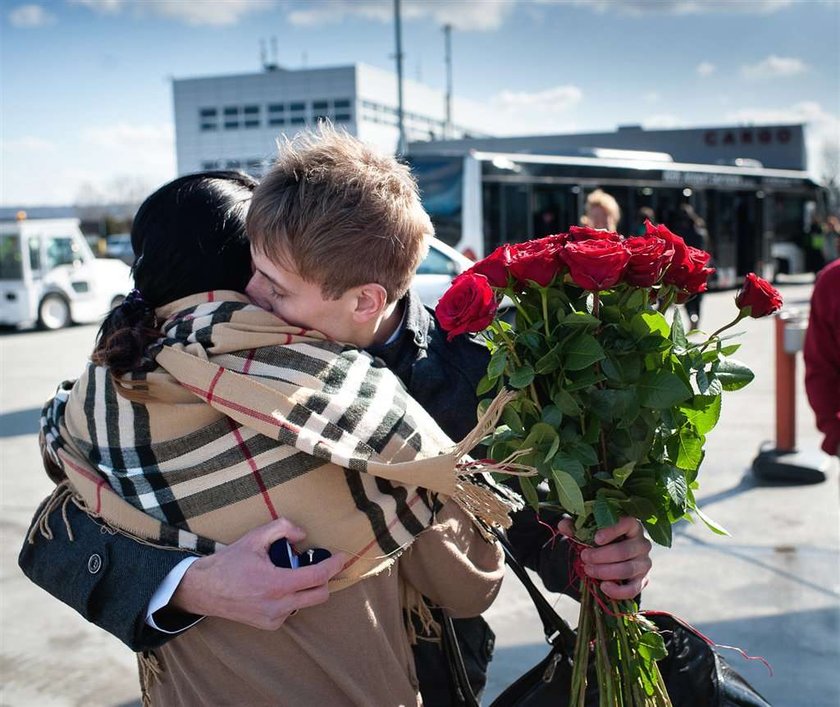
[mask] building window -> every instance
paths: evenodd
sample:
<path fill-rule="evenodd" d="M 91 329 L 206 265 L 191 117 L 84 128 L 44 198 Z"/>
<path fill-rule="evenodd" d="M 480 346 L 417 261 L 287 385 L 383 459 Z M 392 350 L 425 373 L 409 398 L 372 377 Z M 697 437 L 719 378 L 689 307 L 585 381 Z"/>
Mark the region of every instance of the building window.
<path fill-rule="evenodd" d="M 244 128 L 259 128 L 261 123 L 260 118 L 260 107 L 256 105 L 249 105 L 244 107 L 243 111 L 244 115 Z"/>
<path fill-rule="evenodd" d="M 336 112 L 334 118 L 336 122 L 348 122 L 352 121 L 352 115 L 348 112 Z"/>
<path fill-rule="evenodd" d="M 334 106 L 336 110 L 343 109 L 349 109 L 351 103 L 349 99 L 336 99 L 334 102 Z"/>
<path fill-rule="evenodd" d="M 319 100 L 317 101 L 313 101 L 313 111 L 317 113 L 318 112 L 327 112 L 329 108 L 329 102 L 326 100 Z"/>
<path fill-rule="evenodd" d="M 217 108 L 206 108 L 208 107 L 199 109 L 200 125 L 200 129 L 203 131 L 218 130 L 218 112 Z"/>
<path fill-rule="evenodd" d="M 230 159 L 226 161 L 226 169 L 240 169 L 241 165 L 240 161 L 235 159 Z"/>
<path fill-rule="evenodd" d="M 217 170 L 219 167 L 219 161 L 202 161 L 202 171 L 208 171 Z"/>
<path fill-rule="evenodd" d="M 240 108 L 237 106 L 227 106 L 223 109 L 224 121 L 224 129 L 238 129 L 240 126 Z"/>
<path fill-rule="evenodd" d="M 289 104 L 289 118 L 288 122 L 292 125 L 301 125 L 306 123 L 307 114 L 306 113 L 306 103 L 302 102 L 294 102 Z"/>
<path fill-rule="evenodd" d="M 268 104 L 268 126 L 282 126 L 286 124 L 285 113 L 285 104 Z"/>

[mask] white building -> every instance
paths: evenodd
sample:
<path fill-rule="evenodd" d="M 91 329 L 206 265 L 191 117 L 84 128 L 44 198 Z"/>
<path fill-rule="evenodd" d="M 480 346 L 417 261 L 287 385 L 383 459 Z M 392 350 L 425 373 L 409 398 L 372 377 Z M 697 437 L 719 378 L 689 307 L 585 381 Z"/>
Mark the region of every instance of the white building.
<path fill-rule="evenodd" d="M 396 74 L 366 65 L 357 64 L 343 67 L 293 70 L 270 67 L 261 73 L 173 80 L 178 173 L 182 174 L 213 169 L 242 169 L 258 176 L 275 155 L 277 138 L 282 134 L 289 136 L 326 118 L 354 135 L 386 151 L 395 151 L 398 142 L 397 91 Z M 453 100 L 453 125 L 447 127 L 445 121 L 445 95 L 441 92 L 411 80 L 403 80 L 405 141 L 481 136 L 487 134 L 474 122 L 487 114 L 486 108 L 457 99 Z M 459 122 L 459 116 L 469 116 L 471 123 Z"/>

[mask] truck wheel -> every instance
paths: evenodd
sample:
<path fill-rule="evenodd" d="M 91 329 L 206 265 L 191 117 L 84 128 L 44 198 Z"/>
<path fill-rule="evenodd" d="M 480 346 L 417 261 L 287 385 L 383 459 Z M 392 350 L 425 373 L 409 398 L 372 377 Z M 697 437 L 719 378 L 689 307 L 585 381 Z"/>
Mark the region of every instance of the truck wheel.
<path fill-rule="evenodd" d="M 66 299 L 60 294 L 52 293 L 46 295 L 42 300 L 38 309 L 38 323 L 40 328 L 47 330 L 55 330 L 63 328 L 70 325 L 71 319 L 70 306 Z"/>

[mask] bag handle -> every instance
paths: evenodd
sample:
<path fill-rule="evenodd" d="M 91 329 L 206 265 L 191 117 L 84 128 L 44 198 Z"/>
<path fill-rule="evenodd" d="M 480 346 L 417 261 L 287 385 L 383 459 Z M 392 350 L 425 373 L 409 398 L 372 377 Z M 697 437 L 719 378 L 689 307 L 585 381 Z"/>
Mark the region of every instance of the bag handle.
<path fill-rule="evenodd" d="M 504 533 L 495 528 L 490 528 L 504 550 L 506 562 L 525 587 L 540 617 L 547 642 L 569 659 L 573 654 L 577 635 L 569 625 L 554 609 L 531 580 L 525 569 L 515 557 L 513 549 Z M 468 680 L 466 670 L 451 618 L 443 610 L 442 631 L 447 661 L 451 676 L 458 693 L 457 697 L 463 707 L 478 707 L 479 703 Z"/>
<path fill-rule="evenodd" d="M 558 645 L 568 657 L 573 655 L 576 641 L 576 634 L 566 621 L 558 614 L 529 577 L 527 572 L 514 555 L 513 549 L 505 535 L 500 531 L 493 529 L 505 553 L 507 565 L 511 568 L 523 584 L 536 608 L 542 623 L 547 642 L 553 646 Z"/>

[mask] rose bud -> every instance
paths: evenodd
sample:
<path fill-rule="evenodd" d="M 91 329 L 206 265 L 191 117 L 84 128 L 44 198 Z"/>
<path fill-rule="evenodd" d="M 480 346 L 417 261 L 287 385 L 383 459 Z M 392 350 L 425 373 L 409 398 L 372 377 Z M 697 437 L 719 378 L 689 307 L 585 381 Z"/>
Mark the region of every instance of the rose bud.
<path fill-rule="evenodd" d="M 492 321 L 497 309 L 497 304 L 494 292 L 486 276 L 477 273 L 465 272 L 454 279 L 451 286 L 444 294 L 435 308 L 435 314 L 441 326 L 447 333 L 447 340 L 451 341 L 455 336 L 465 333 L 476 333 L 486 328 Z"/>
<path fill-rule="evenodd" d="M 781 294 L 766 280 L 750 272 L 746 277 L 743 285 L 735 299 L 736 305 L 743 313 L 745 309 L 749 308 L 748 316 L 755 318 L 761 318 L 781 309 L 783 302 Z"/>
<path fill-rule="evenodd" d="M 477 262 L 465 272 L 469 272 L 484 275 L 488 280 L 490 285 L 494 287 L 503 288 L 507 286 L 508 280 L 508 268 L 511 258 L 511 246 L 504 244 L 495 250 L 489 255 Z"/>

